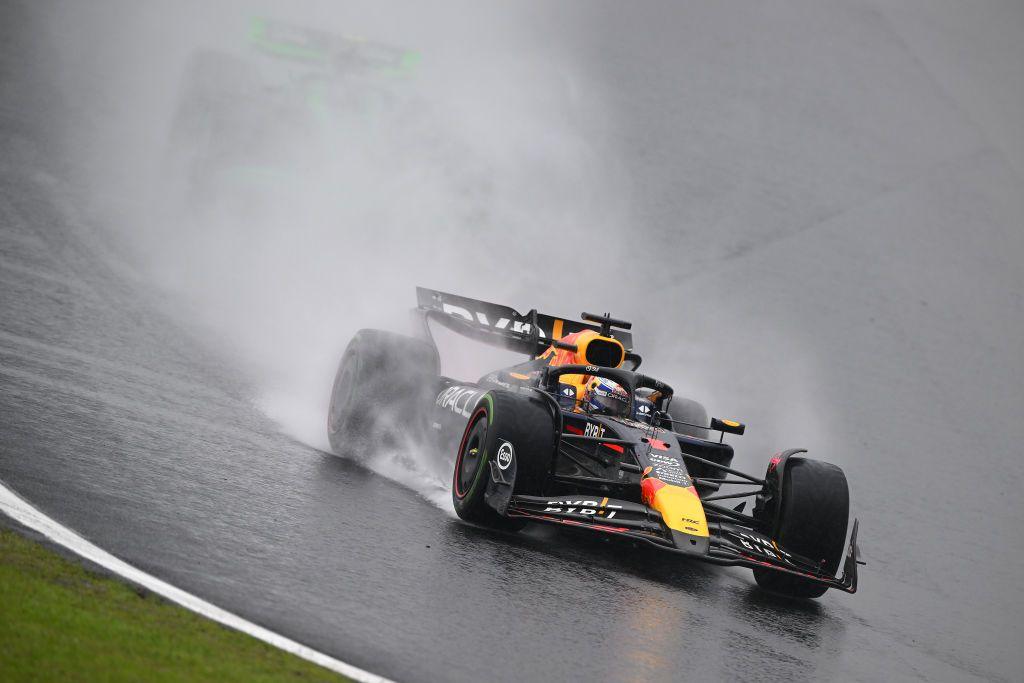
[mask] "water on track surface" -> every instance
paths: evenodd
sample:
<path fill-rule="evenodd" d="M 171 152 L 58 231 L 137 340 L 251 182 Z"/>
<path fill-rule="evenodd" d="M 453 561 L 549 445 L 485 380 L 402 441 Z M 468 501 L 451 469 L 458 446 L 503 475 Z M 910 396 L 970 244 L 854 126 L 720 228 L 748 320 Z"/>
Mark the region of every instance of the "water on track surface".
<path fill-rule="evenodd" d="M 748 573 L 677 561 L 651 551 L 543 529 L 512 537 L 471 529 L 389 479 L 290 440 L 252 406 L 260 388 L 218 345 L 167 313 L 160 298 L 117 264 L 104 226 L 81 210 L 80 191 L 50 137 L 58 123 L 33 114 L 59 109 L 63 94 L 50 86 L 46 20 L 68 6 L 9 3 L 3 10 L 2 171 L 0 178 L 0 478 L 56 518 L 133 564 L 266 626 L 368 669 L 399 680 L 534 680 L 720 678 L 862 679 L 1016 679 L 1024 670 L 1013 626 L 1024 605 L 1015 569 L 1021 555 L 1020 441 L 1022 307 L 1019 150 L 1000 107 L 963 98 L 973 89 L 941 69 L 946 55 L 935 44 L 971 36 L 976 26 L 953 31 L 942 13 L 921 25 L 858 3 L 747 15 L 723 9 L 596 9 L 571 13 L 577 28 L 562 38 L 602 74 L 608 117 L 579 124 L 621 150 L 614 158 L 628 170 L 637 241 L 651 261 L 652 281 L 607 292 L 609 308 L 633 314 L 652 371 L 677 371 L 671 381 L 752 425 L 736 460 L 756 471 L 774 449 L 797 445 L 843 465 L 850 478 L 867 561 L 860 593 L 795 606 L 758 593 Z M 969 75 L 1006 62 L 1005 54 L 983 53 L 955 63 Z M 575 294 L 544 295 L 565 314 L 594 303 Z M 655 311 L 667 309 L 694 324 L 661 331 Z"/>

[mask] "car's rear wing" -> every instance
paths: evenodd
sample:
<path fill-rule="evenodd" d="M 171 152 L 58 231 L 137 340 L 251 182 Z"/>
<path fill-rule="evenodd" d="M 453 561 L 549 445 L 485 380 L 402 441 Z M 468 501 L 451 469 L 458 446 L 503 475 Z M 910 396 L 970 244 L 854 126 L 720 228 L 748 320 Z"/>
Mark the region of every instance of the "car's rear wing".
<path fill-rule="evenodd" d="M 249 44 L 262 53 L 285 58 L 293 62 L 303 62 L 326 69 L 352 74 L 365 71 L 403 77 L 412 75 L 421 55 L 414 51 L 373 42 L 358 37 L 333 34 L 313 28 L 302 27 L 262 17 L 255 17 L 250 20 L 248 35 Z"/>
<path fill-rule="evenodd" d="M 539 313 L 534 309 L 523 315 L 510 307 L 428 289 L 417 286 L 417 311 L 423 315 L 425 320 L 432 320 L 455 332 L 484 343 L 523 353 L 532 357 L 543 353 L 552 342 L 568 334 L 590 329 L 601 333 L 600 326 Z M 608 334 L 621 342 L 627 352 L 632 351 L 632 338 L 631 333 L 614 328 Z"/>

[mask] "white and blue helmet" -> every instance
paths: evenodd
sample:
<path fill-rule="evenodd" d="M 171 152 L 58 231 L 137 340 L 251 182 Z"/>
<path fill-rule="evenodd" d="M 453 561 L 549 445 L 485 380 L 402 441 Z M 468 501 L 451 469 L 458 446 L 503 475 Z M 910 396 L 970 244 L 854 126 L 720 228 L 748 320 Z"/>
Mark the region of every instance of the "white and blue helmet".
<path fill-rule="evenodd" d="M 630 402 L 628 393 L 617 383 L 605 378 L 596 377 L 587 384 L 587 390 L 584 397 L 584 407 L 588 410 L 595 413 L 619 416 L 629 416 Z"/>

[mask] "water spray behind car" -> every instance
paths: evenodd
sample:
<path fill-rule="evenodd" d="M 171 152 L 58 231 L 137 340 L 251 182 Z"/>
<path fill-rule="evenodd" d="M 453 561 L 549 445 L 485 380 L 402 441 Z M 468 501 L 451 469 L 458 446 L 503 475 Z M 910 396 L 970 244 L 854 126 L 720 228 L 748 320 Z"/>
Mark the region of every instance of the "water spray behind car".
<path fill-rule="evenodd" d="M 73 6 L 54 17 L 53 31 L 67 36 L 59 55 L 75 112 L 91 112 L 68 121 L 69 139 L 93 210 L 135 267 L 138 281 L 167 295 L 161 303 L 242 373 L 263 410 L 290 435 L 326 450 L 323 434 L 329 381 L 344 341 L 362 325 L 404 331 L 406 293 L 423 283 L 494 300 L 529 301 L 546 310 L 579 311 L 596 304 L 632 312 L 641 300 L 645 316 L 655 306 L 676 308 L 675 298 L 647 285 L 649 275 L 670 270 L 630 214 L 631 179 L 620 165 L 605 95 L 589 64 L 532 35 L 530 10 L 518 7 L 411 6 L 400 24 L 357 4 L 308 2 L 270 18 L 251 12 L 242 3 L 182 11 L 177 3 L 118 7 L 119 33 L 110 36 L 104 14 Z M 648 325 L 649 344 L 669 363 L 688 368 L 688 381 L 715 399 L 712 373 L 696 362 L 706 345 L 689 325 Z M 642 278 L 633 282 L 619 271 L 620 258 L 643 253 Z M 477 350 L 458 350 L 452 365 L 497 366 Z M 575 252 L 573 259 L 547 258 L 561 249 Z"/>

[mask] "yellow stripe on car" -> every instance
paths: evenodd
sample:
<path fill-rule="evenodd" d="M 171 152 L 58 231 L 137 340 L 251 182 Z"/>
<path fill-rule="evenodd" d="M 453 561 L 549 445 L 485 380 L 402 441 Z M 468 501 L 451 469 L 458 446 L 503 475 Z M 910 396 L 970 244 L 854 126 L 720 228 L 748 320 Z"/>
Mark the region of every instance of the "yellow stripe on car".
<path fill-rule="evenodd" d="M 671 529 L 695 536 L 705 537 L 709 536 L 706 518 L 700 499 L 694 487 L 684 487 L 665 485 L 655 491 L 650 507 L 660 512 L 666 525 Z"/>

